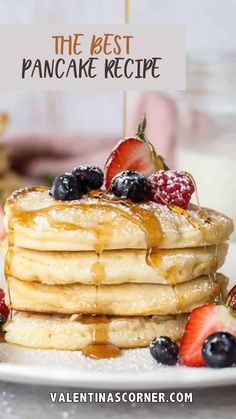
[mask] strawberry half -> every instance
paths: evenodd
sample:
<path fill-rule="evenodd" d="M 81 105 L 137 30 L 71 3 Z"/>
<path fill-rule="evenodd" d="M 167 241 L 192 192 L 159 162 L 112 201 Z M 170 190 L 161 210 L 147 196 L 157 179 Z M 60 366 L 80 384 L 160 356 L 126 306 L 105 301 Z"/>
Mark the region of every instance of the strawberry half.
<path fill-rule="evenodd" d="M 141 173 L 148 178 L 152 174 L 161 169 L 167 170 L 168 169 L 162 157 L 157 155 L 153 145 L 145 139 L 146 117 L 139 125 L 136 137 L 128 137 L 118 142 L 118 143 L 111 153 L 106 162 L 104 172 L 105 170 L 105 188 L 109 191 L 112 179 L 120 172 L 128 170 L 134 170 Z"/>
<path fill-rule="evenodd" d="M 231 333 L 232 335 L 236 337 L 236 317 L 231 313 L 233 311 L 222 305 L 207 304 L 193 310 L 186 325 L 185 331 L 182 338 L 179 350 L 179 362 L 187 366 L 204 366 L 205 364 L 202 355 L 202 346 L 205 339 L 211 334 L 215 332 L 224 331 Z"/>

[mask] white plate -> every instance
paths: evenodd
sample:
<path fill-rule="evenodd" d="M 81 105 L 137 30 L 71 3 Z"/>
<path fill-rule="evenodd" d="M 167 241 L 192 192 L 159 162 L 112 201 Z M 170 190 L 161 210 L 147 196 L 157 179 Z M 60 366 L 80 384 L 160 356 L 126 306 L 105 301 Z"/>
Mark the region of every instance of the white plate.
<path fill-rule="evenodd" d="M 230 368 L 217 370 L 206 368 L 189 368 L 181 366 L 173 367 L 157 366 L 155 361 L 150 355 L 148 349 L 124 350 L 122 356 L 119 358 L 107 360 L 92 360 L 83 357 L 80 352 L 75 352 L 48 350 L 41 350 L 27 349 L 4 343 L 0 345 L 0 379 L 13 382 L 27 383 L 49 385 L 59 385 L 75 387 L 79 388 L 136 390 L 137 389 L 155 389 L 200 387 L 230 385 L 236 384 L 236 368 Z M 231 285 L 235 282 L 234 277 L 234 269 L 236 253 L 236 244 L 231 243 L 225 266 L 223 270 L 225 274 L 231 277 Z"/>

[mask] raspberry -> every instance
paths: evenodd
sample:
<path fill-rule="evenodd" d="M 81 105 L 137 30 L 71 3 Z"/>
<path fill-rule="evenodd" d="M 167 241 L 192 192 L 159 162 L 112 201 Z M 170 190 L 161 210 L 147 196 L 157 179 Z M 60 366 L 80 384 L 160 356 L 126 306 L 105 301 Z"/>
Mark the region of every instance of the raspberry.
<path fill-rule="evenodd" d="M 1 288 L 0 291 L 0 315 L 2 315 L 5 319 L 6 321 L 7 319 L 7 318 L 9 314 L 9 309 L 5 303 L 5 294 L 3 290 Z"/>
<path fill-rule="evenodd" d="M 183 171 L 160 170 L 155 173 L 149 177 L 151 184 L 151 189 L 149 197 L 151 200 L 164 205 L 175 205 L 180 207 L 186 209 L 193 193 L 195 188 L 193 183 L 189 176 Z"/>
<path fill-rule="evenodd" d="M 236 311 L 236 284 L 229 292 L 226 298 L 226 305 L 230 307 L 235 311 Z"/>

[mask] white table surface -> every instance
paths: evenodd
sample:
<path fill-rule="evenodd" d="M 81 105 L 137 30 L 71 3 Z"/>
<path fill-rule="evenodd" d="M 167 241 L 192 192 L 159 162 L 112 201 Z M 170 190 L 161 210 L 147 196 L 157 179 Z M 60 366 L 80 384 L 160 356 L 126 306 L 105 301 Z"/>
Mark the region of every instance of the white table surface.
<path fill-rule="evenodd" d="M 82 405 L 69 403 L 67 404 L 50 404 L 49 391 L 71 391 L 64 388 L 50 388 L 46 387 L 10 384 L 1 381 L 0 386 L 0 415 L 1 419 L 52 419 L 89 418 L 104 419 L 113 418 L 126 419 L 130 418 L 141 419 L 145 418 L 150 419 L 155 418 L 189 418 L 194 419 L 207 418 L 232 419 L 235 415 L 235 403 L 236 386 L 231 387 L 196 390 L 187 389 L 193 392 L 193 403 L 182 404 L 133 404 L 129 403 L 109 404 L 84 404 Z"/>

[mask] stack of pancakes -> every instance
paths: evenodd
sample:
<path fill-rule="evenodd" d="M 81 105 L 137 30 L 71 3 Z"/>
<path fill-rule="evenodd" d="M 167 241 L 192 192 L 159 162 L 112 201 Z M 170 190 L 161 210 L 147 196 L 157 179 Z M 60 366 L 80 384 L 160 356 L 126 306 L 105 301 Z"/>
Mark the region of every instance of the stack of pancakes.
<path fill-rule="evenodd" d="M 91 193 L 76 201 L 55 201 L 44 187 L 19 190 L 8 199 L 5 208 L 6 226 L 8 233 L 8 242 L 6 246 L 5 267 L 8 289 L 8 298 L 10 306 L 15 312 L 12 319 L 5 325 L 5 338 L 9 342 L 36 348 L 83 349 L 89 345 L 110 343 L 120 348 L 144 347 L 157 335 L 167 335 L 176 340 L 180 339 L 189 312 L 195 307 L 212 301 L 226 292 L 227 278 L 216 272 L 223 264 L 227 251 L 226 241 L 233 230 L 232 220 L 212 210 L 200 210 L 192 204 L 186 211 L 176 207 L 170 207 L 150 202 L 135 204 L 98 191 Z"/>

